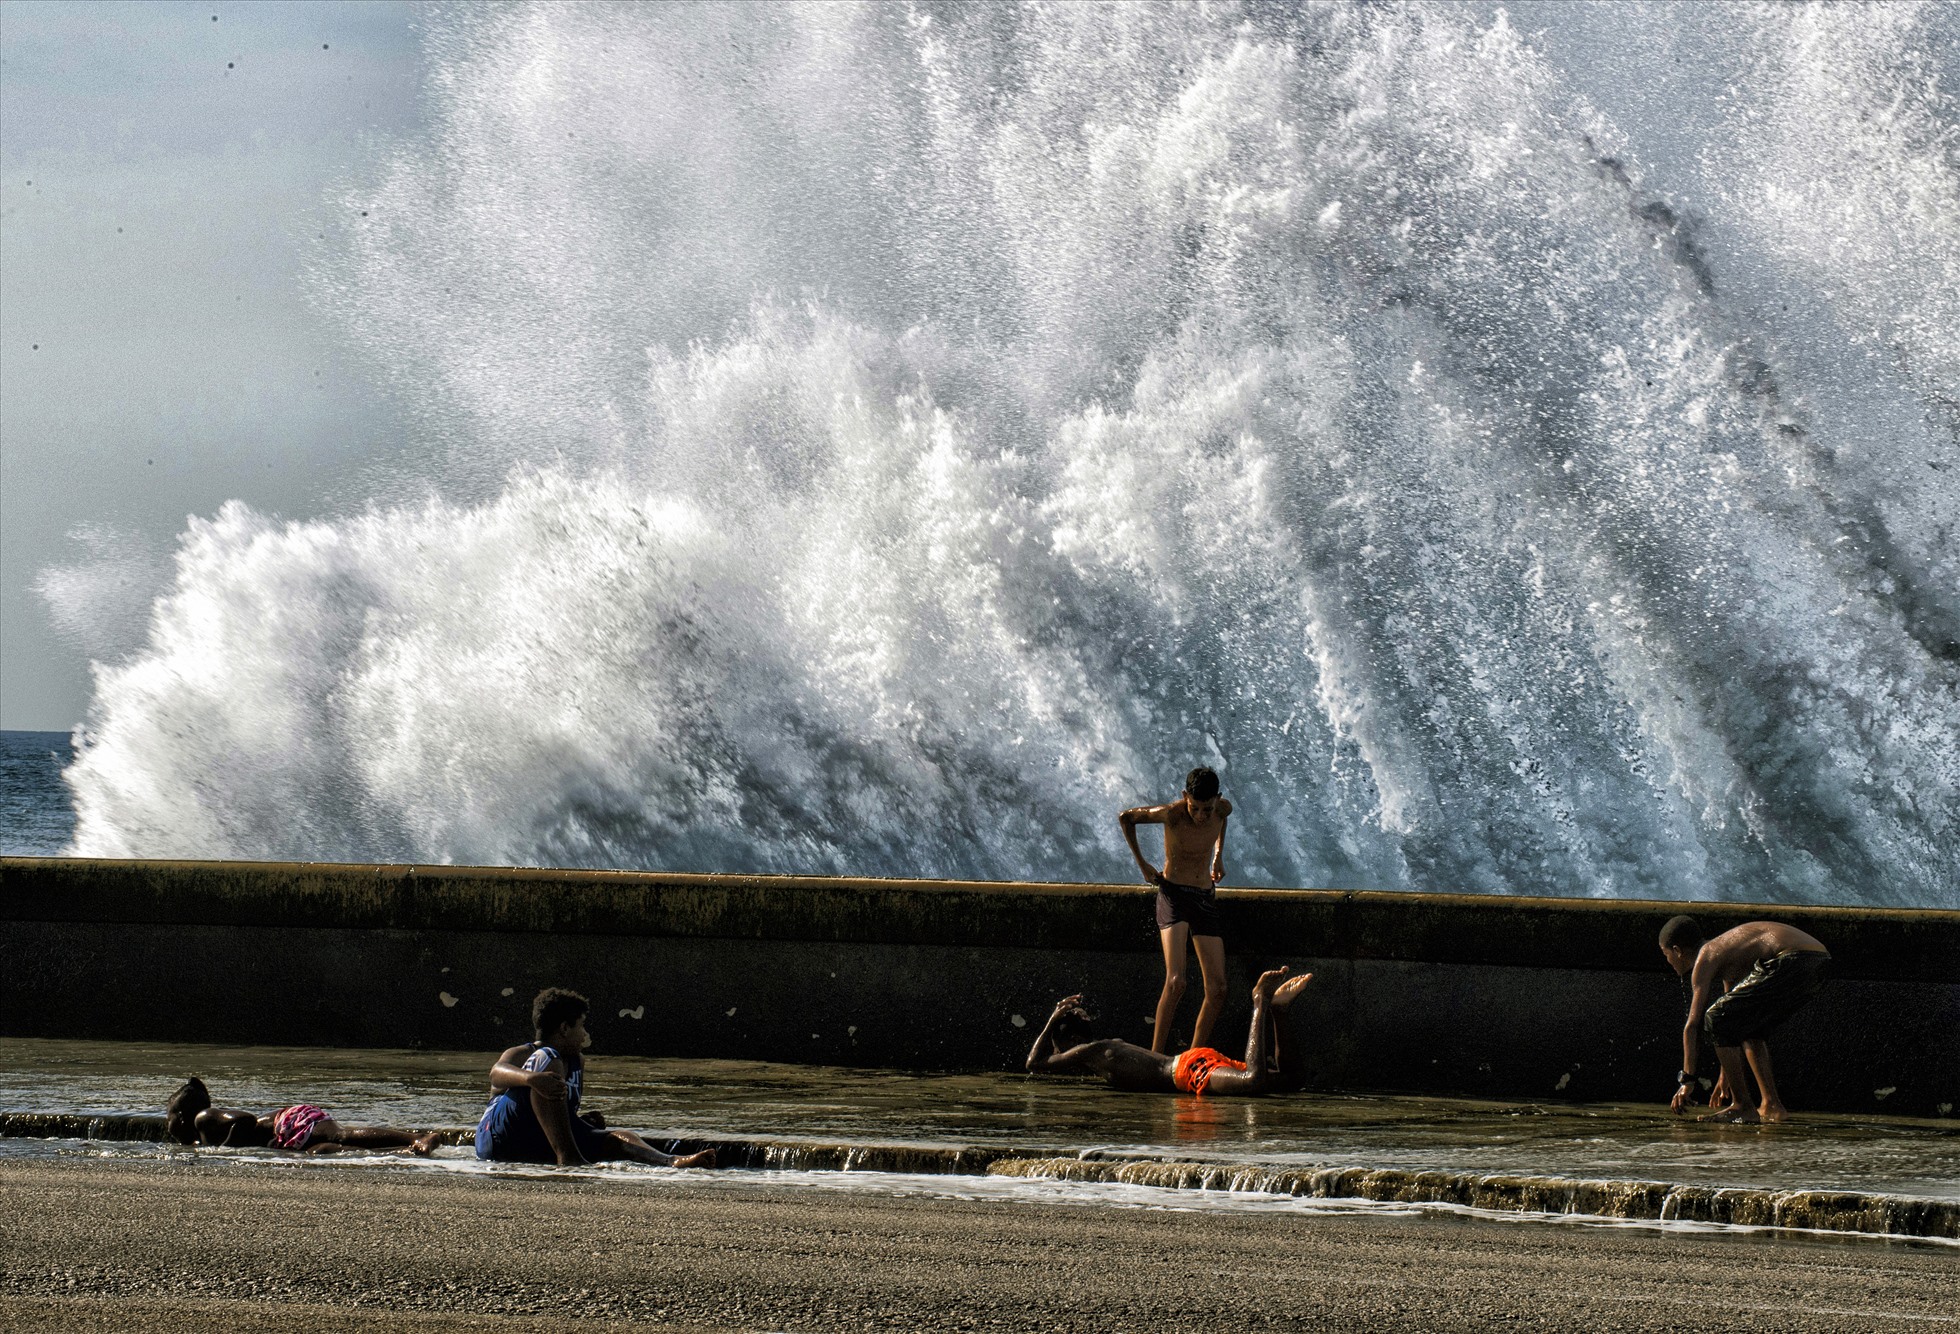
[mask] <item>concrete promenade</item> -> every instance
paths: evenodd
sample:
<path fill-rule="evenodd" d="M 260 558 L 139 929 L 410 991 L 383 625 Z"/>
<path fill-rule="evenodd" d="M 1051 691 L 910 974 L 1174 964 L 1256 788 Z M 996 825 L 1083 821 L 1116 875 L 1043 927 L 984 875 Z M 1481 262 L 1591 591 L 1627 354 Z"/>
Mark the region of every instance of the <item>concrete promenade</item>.
<path fill-rule="evenodd" d="M 1727 1327 L 1840 1333 L 1952 1329 L 1952 1249 L 1895 1243 L 1510 1224 L 1463 1219 L 1190 1212 L 814 1191 L 717 1178 L 582 1181 L 215 1163 L 0 1162 L 0 1331 L 141 1330 L 417 1331 L 606 1329 L 1187 1331 L 1193 1329 L 1362 1331 L 1520 1329 L 1694 1332 Z"/>
<path fill-rule="evenodd" d="M 1148 888 L 325 864 L 53 860 L 0 858 L 0 1033 L 11 1036 L 493 1050 L 524 1036 L 527 997 L 547 983 L 576 987 L 591 996 L 613 1052 L 931 1069 L 1011 1068 L 1058 995 L 1086 991 L 1110 1034 L 1143 1040 L 1162 974 Z M 1774 1041 L 1780 1080 L 1795 1107 L 1940 1117 L 1960 1103 L 1960 913 L 1304 890 L 1226 890 L 1222 897 L 1234 1001 L 1221 1032 L 1242 1032 L 1246 989 L 1255 970 L 1283 963 L 1319 975 L 1295 1011 L 1315 1035 L 1315 1085 L 1536 1100 L 1658 1100 L 1671 1088 L 1684 997 L 1653 942 L 1668 915 L 1692 910 L 1712 932 L 1757 916 L 1793 922 L 1827 942 L 1836 958 L 1832 982 Z"/>

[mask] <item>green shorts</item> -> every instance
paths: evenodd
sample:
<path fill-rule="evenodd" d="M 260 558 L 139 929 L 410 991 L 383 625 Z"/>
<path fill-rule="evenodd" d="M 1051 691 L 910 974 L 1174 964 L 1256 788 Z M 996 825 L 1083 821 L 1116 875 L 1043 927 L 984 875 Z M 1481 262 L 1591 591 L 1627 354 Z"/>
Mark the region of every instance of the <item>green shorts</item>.
<path fill-rule="evenodd" d="M 1812 998 L 1822 986 L 1830 955 L 1813 951 L 1787 953 L 1757 962 L 1743 981 L 1713 1003 L 1705 1013 L 1704 1031 L 1718 1047 L 1737 1047 L 1746 1040 L 1767 1034 Z"/>

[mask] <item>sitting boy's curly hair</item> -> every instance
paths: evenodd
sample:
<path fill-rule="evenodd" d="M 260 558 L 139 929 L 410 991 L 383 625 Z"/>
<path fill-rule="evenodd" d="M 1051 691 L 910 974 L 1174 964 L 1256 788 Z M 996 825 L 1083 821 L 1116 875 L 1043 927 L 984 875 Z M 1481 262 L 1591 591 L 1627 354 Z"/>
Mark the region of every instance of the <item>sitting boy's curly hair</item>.
<path fill-rule="evenodd" d="M 536 1038 L 541 1041 L 565 1024 L 574 1023 L 589 1013 L 590 1006 L 586 997 L 574 991 L 560 988 L 546 988 L 537 994 L 532 1004 L 532 1018 Z"/>

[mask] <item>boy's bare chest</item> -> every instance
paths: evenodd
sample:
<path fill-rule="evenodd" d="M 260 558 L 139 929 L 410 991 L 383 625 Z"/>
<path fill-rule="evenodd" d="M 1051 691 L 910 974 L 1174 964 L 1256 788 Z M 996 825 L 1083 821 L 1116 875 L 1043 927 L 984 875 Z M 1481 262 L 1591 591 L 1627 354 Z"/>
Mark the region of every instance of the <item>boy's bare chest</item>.
<path fill-rule="evenodd" d="M 1204 850 L 1210 848 L 1217 840 L 1219 825 L 1216 821 L 1201 826 L 1187 819 L 1180 821 L 1170 821 L 1165 824 L 1166 846 L 1176 850 Z"/>

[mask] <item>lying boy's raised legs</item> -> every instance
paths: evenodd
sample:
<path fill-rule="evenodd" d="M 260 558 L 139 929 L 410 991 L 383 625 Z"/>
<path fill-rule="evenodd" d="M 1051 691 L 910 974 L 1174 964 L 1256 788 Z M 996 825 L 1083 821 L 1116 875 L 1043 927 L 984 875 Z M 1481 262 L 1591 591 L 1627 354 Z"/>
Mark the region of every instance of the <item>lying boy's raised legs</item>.
<path fill-rule="evenodd" d="M 1071 1041 L 1063 1038 L 1066 1029 L 1074 1039 L 1088 1020 L 1078 995 L 1061 1000 L 1034 1042 L 1025 1063 L 1029 1073 L 1100 1075 L 1117 1088 L 1139 1091 L 1206 1093 L 1249 1096 L 1286 1087 L 1297 1076 L 1286 1066 L 1276 1018 L 1296 999 L 1312 975 L 1288 979 L 1284 968 L 1261 975 L 1253 989 L 1254 1011 L 1248 1034 L 1244 1071 L 1214 1050 L 1195 1048 L 1176 1058 L 1118 1039 Z"/>
<path fill-rule="evenodd" d="M 1289 1006 L 1311 978 L 1312 973 L 1288 979 L 1286 967 L 1264 973 L 1256 981 L 1252 989 L 1253 1013 L 1248 1033 L 1243 1071 L 1219 1067 L 1209 1076 L 1208 1091 L 1217 1094 L 1247 1096 L 1265 1092 L 1277 1085 L 1281 1067 L 1276 1012 Z"/>

